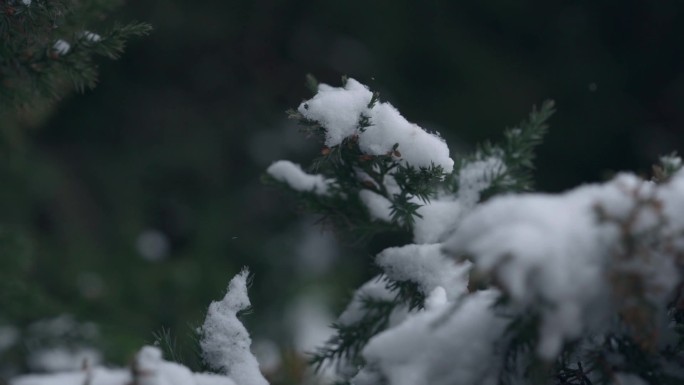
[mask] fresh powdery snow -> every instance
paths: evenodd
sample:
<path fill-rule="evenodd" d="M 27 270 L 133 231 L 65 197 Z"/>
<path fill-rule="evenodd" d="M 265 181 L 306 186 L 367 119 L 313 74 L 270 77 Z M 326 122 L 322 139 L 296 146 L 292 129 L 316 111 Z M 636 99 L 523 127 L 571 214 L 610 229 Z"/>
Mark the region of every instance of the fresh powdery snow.
<path fill-rule="evenodd" d="M 443 242 L 456 228 L 463 214 L 462 203 L 458 200 L 451 197 L 440 197 L 431 199 L 429 202 L 419 202 L 424 204 L 416 210 L 420 216 L 415 218 L 413 228 L 414 242 L 418 244 L 425 244 Z"/>
<path fill-rule="evenodd" d="M 545 359 L 553 359 L 559 352 L 563 343 L 590 331 L 601 332 L 600 328 L 609 325 L 609 318 L 615 309 L 612 304 L 610 282 L 606 277 L 610 272 L 630 266 L 623 261 L 614 261 L 613 256 L 620 251 L 622 225 L 608 220 L 601 220 L 600 214 L 618 220 L 627 220 L 632 210 L 637 209 L 637 198 L 647 198 L 655 194 L 655 185 L 628 174 L 622 174 L 606 184 L 582 186 L 561 195 L 531 194 L 501 196 L 481 205 L 462 221 L 457 231 L 446 243 L 446 249 L 451 255 L 471 257 L 475 271 L 492 275 L 497 283 L 515 303 L 532 307 L 544 302 L 549 305 L 541 307 L 542 324 L 538 354 Z M 653 255 L 647 263 L 636 264 L 634 271 L 642 275 L 646 286 L 658 287 L 667 294 L 678 280 L 674 260 Z M 634 218 L 632 225 L 638 232 L 654 228 L 657 224 L 652 215 L 642 215 Z M 665 186 L 663 191 L 672 191 L 672 186 Z M 682 196 L 684 188 L 680 188 L 677 193 Z M 676 212 L 665 207 L 664 212 Z"/>
<path fill-rule="evenodd" d="M 458 179 L 459 182 L 458 197 L 460 203 L 469 210 L 477 204 L 480 199 L 481 192 L 490 187 L 494 179 L 502 175 L 506 172 L 506 166 L 500 157 L 494 156 L 465 163 L 460 169 Z"/>
<path fill-rule="evenodd" d="M 425 302 L 429 305 L 424 311 L 411 314 L 400 324 L 373 337 L 363 351 L 363 355 L 367 362 L 367 368 L 378 368 L 391 385 L 414 385 L 419 384 L 442 385 L 470 385 L 475 384 L 492 385 L 497 384 L 498 372 L 496 344 L 505 326 L 505 320 L 494 316 L 490 309 L 499 294 L 493 290 L 477 292 L 464 298 L 456 308 L 444 299 L 444 291 L 440 288 L 434 290 Z M 359 372 L 352 382 L 356 385 L 376 385 L 375 377 L 366 369 Z"/>
<path fill-rule="evenodd" d="M 201 330 L 202 337 L 200 343 L 205 361 L 213 369 L 226 374 L 240 385 L 267 385 L 268 383 L 261 374 L 258 363 L 255 357 L 250 351 L 251 339 L 248 332 L 236 316 L 238 312 L 249 308 L 251 304 L 247 294 L 247 282 L 249 271 L 245 269 L 230 281 L 227 294 L 222 300 L 211 304 Z"/>
<path fill-rule="evenodd" d="M 426 244 L 420 245 L 412 244 L 401 247 L 393 247 L 385 249 L 376 258 L 376 264 L 383 269 L 388 278 L 398 281 L 410 281 L 416 283 L 423 294 L 427 296 L 438 287 L 442 289 L 450 300 L 455 300 L 464 294 L 467 290 L 469 263 L 465 262 L 458 264 L 451 258 L 446 257 L 441 250 L 441 244 Z"/>
<path fill-rule="evenodd" d="M 439 136 L 427 132 L 417 125 L 409 122 L 388 102 L 377 102 L 369 108 L 373 95 L 366 86 L 353 79 L 348 79 L 344 87 L 334 87 L 324 84 L 319 85 L 317 94 L 311 99 L 300 104 L 298 111 L 306 118 L 318 122 L 326 131 L 325 144 L 330 147 L 338 145 L 346 138 L 357 135 L 361 151 L 369 155 L 384 155 L 392 151 L 394 146 L 398 143 L 399 161 L 415 167 L 429 167 L 434 164 L 443 168 L 446 173 L 452 173 L 454 162 L 449 156 L 449 149 L 446 144 Z M 368 119 L 371 126 L 359 130 L 359 123 L 364 117 Z"/>
<path fill-rule="evenodd" d="M 359 198 L 366 207 L 371 218 L 375 220 L 379 220 L 390 223 L 392 220 L 391 209 L 392 211 L 392 203 L 385 197 L 368 189 L 364 189 L 359 192 Z"/>
<path fill-rule="evenodd" d="M 326 179 L 321 175 L 314 175 L 308 174 L 302 170 L 300 166 L 289 161 L 281 160 L 273 163 L 266 171 L 276 180 L 287 183 L 294 190 L 305 192 L 312 192 L 321 195 L 327 195 L 331 181 Z"/>

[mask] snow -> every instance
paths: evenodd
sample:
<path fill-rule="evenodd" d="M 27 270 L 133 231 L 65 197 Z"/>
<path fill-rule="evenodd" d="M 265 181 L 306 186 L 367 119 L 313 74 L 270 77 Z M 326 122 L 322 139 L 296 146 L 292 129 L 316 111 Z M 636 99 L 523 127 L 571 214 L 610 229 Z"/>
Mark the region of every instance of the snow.
<path fill-rule="evenodd" d="M 462 206 L 468 210 L 472 209 L 479 202 L 481 192 L 490 187 L 492 182 L 498 177 L 502 176 L 506 171 L 506 167 L 502 160 L 496 156 L 489 156 L 489 157 L 466 163 L 460 168 L 458 180 L 459 182 L 458 199 Z"/>
<path fill-rule="evenodd" d="M 400 153 L 399 160 L 415 167 L 429 167 L 434 164 L 442 167 L 446 173 L 452 173 L 454 161 L 449 157 L 449 150 L 445 142 L 438 136 L 428 133 L 417 125 L 409 122 L 391 104 L 384 102 L 379 102 L 368 113 L 371 119 L 372 126 L 359 133 L 359 147 L 364 153 L 372 155 L 384 155 L 391 151 L 394 145 L 398 144 L 397 149 Z"/>
<path fill-rule="evenodd" d="M 428 312 L 442 307 L 448 303 L 448 299 L 446 290 L 442 286 L 437 286 L 430 292 L 426 298 L 425 303 L 425 308 Z"/>
<path fill-rule="evenodd" d="M 327 195 L 332 180 L 327 180 L 321 175 L 313 175 L 305 173 L 300 166 L 291 162 L 284 160 L 280 160 L 272 164 L 266 171 L 276 180 L 287 183 L 294 190 L 305 192 L 312 192 L 321 195 Z"/>
<path fill-rule="evenodd" d="M 417 211 L 420 217 L 416 216 L 413 228 L 414 243 L 421 244 L 442 242 L 454 231 L 462 216 L 462 206 L 460 202 L 449 197 L 431 199 L 429 203 L 424 203 Z"/>
<path fill-rule="evenodd" d="M 559 352 L 563 343 L 578 337 L 587 331 L 600 332 L 615 309 L 611 299 L 611 288 L 606 276 L 627 269 L 642 276 L 645 287 L 659 287 L 667 294 L 677 281 L 676 270 L 672 260 L 654 255 L 648 264 L 636 263 L 631 265 L 614 258 L 618 251 L 624 226 L 610 221 L 600 221 L 598 209 L 610 218 L 626 220 L 636 205 L 635 195 L 647 197 L 653 193 L 654 185 L 632 175 L 622 174 L 606 184 L 582 186 L 561 195 L 528 194 L 497 197 L 477 208 L 461 222 L 456 232 L 446 243 L 446 249 L 451 255 L 471 257 L 477 272 L 494 275 L 494 280 L 514 302 L 524 306 L 541 308 L 541 334 L 537 352 L 543 359 L 553 359 Z M 633 227 L 641 231 L 656 224 L 651 216 L 636 217 Z M 650 218 L 641 227 L 639 218 Z M 551 305 L 539 307 L 540 302 Z"/>
<path fill-rule="evenodd" d="M 443 385 L 467 385 L 476 384 L 493 385 L 497 383 L 498 375 L 496 344 L 505 325 L 505 320 L 494 316 L 490 309 L 499 294 L 495 291 L 480 291 L 464 298 L 455 309 L 444 300 L 444 291 L 436 289 L 426 302 L 431 305 L 424 311 L 412 314 L 402 323 L 373 337 L 363 351 L 363 357 L 368 361 L 368 367 L 378 368 L 390 385 L 411 385 L 420 384 Z M 358 385 L 366 385 L 363 377 L 374 378 L 366 373 L 361 373 L 360 378 L 355 378 L 353 382 Z"/>
<path fill-rule="evenodd" d="M 373 94 L 367 87 L 353 79 L 348 79 L 344 87 L 335 88 L 325 84 L 319 85 L 318 92 L 313 98 L 300 104 L 298 111 L 306 118 L 318 122 L 326 131 L 325 145 L 329 147 L 337 146 L 346 138 L 357 136 L 360 151 L 369 155 L 384 155 L 391 152 L 398 143 L 397 161 L 417 167 L 441 166 L 447 174 L 452 172 L 454 162 L 449 156 L 449 149 L 444 141 L 437 135 L 426 132 L 419 126 L 409 122 L 388 102 L 376 102 L 373 106 L 369 107 Z M 359 129 L 359 122 L 364 117 L 368 118 L 371 126 L 363 129 Z"/>
<path fill-rule="evenodd" d="M 42 375 L 27 375 L 16 378 L 10 381 L 10 385 L 70 385 L 79 384 L 102 385 L 128 385 L 132 384 L 141 385 L 234 385 L 238 384 L 228 377 L 209 373 L 192 373 L 186 366 L 163 360 L 161 351 L 157 347 L 145 346 L 136 354 L 130 369 L 112 369 L 101 367 L 86 366 L 82 370 Z"/>
<path fill-rule="evenodd" d="M 195 373 L 181 364 L 165 361 L 159 348 L 145 345 L 136 355 L 130 369 L 109 369 L 96 366 L 99 361 L 99 352 L 82 348 L 72 351 L 61 347 L 34 351 L 28 359 L 32 369 L 41 371 L 64 370 L 64 372 L 41 375 L 25 375 L 12 380 L 9 385 L 70 385 L 75 384 L 106 385 L 203 385 L 269 385 L 260 372 L 257 361 L 249 350 L 251 342 L 249 335 L 243 325 L 237 318 L 237 312 L 247 309 L 251 304 L 247 295 L 247 281 L 249 272 L 245 269 L 230 281 L 227 293 L 222 301 L 211 303 L 201 333 L 200 343 L 205 361 L 212 368 L 222 371 L 225 375 L 202 373 Z M 62 336 L 72 332 L 75 322 L 70 316 L 63 316 L 53 319 L 39 322 L 28 327 L 48 334 Z M 86 330 L 85 335 L 94 333 Z"/>
<path fill-rule="evenodd" d="M 467 290 L 468 278 L 467 274 L 471 263 L 465 262 L 459 265 L 452 259 L 445 256 L 441 250 L 441 244 L 418 245 L 412 244 L 401 247 L 387 248 L 376 256 L 376 264 L 383 269 L 388 278 L 397 281 L 410 281 L 416 283 L 423 294 L 427 296 L 439 287 L 444 291 L 450 300 L 454 300 L 464 294 Z"/>
<path fill-rule="evenodd" d="M 76 370 L 86 365 L 94 366 L 99 364 L 102 359 L 100 352 L 91 348 L 81 347 L 73 349 L 69 349 L 65 347 L 54 347 L 52 348 L 43 348 L 30 352 L 27 359 L 27 363 L 31 370 L 37 372 L 55 372 Z"/>
<path fill-rule="evenodd" d="M 70 47 L 71 47 L 69 43 L 62 39 L 60 39 L 55 42 L 53 46 L 53 50 L 59 55 L 65 55 L 70 51 Z"/>
<path fill-rule="evenodd" d="M 583 315 L 591 314 L 593 309 L 600 310 L 602 301 L 590 307 L 590 302 L 606 290 L 601 268 L 602 258 L 609 250 L 609 243 L 603 239 L 607 236 L 597 228 L 592 205 L 601 189 L 591 186 L 563 196 L 535 194 L 520 196 L 508 196 L 497 198 L 475 210 L 471 216 L 464 219 L 456 234 L 448 242 L 448 250 L 457 255 L 463 253 L 473 257 L 476 270 L 487 272 L 495 270 L 496 275 L 504 289 L 514 300 L 530 305 L 541 299 L 560 306 L 545 310 L 539 353 L 542 357 L 550 359 L 558 353 L 564 338 L 578 337 L 584 322 Z"/>
<path fill-rule="evenodd" d="M 299 105 L 298 111 L 307 118 L 319 122 L 326 130 L 326 145 L 330 147 L 338 145 L 346 138 L 356 134 L 360 115 L 367 110 L 373 93 L 360 83 L 353 79 L 348 79 L 344 88 L 337 88 L 324 84 L 319 85 L 317 94 L 311 99 Z"/>
<path fill-rule="evenodd" d="M 261 374 L 258 363 L 255 357 L 250 351 L 251 339 L 248 332 L 236 316 L 238 312 L 249 308 L 251 304 L 247 294 L 247 282 L 249 271 L 245 269 L 230 281 L 227 293 L 223 299 L 210 305 L 203 325 L 200 330 L 201 336 L 200 344 L 204 359 L 208 366 L 227 375 L 240 385 L 267 385 L 268 383 Z"/>
<path fill-rule="evenodd" d="M 383 221 L 389 223 L 393 222 L 391 213 L 392 203 L 385 197 L 370 190 L 364 189 L 359 192 L 359 198 L 367 208 L 371 219 Z"/>
<path fill-rule="evenodd" d="M 100 35 L 90 31 L 85 30 L 87 31 L 83 31 L 80 35 L 80 37 L 84 39 L 88 42 L 99 42 L 102 38 Z"/>

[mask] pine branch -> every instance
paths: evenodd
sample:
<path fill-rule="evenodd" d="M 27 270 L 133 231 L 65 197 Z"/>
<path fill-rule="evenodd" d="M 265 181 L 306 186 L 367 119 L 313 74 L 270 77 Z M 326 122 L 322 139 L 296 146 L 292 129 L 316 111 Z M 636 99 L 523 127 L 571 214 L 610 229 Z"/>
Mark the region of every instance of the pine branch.
<path fill-rule="evenodd" d="M 121 2 L 114 0 L 103 0 L 91 2 L 68 0 L 57 1 L 35 0 L 29 3 L 13 1 L 0 4 L 0 33 L 3 43 L 0 49 L 0 107 L 10 108 L 32 108 L 40 104 L 61 98 L 72 90 L 82 92 L 95 86 L 98 72 L 95 57 L 102 56 L 112 59 L 118 58 L 123 51 L 126 42 L 134 37 L 148 34 L 152 28 L 146 23 L 117 24 L 101 35 L 90 30 L 98 30 L 102 20 Z"/>
<path fill-rule="evenodd" d="M 547 121 L 555 112 L 555 103 L 551 99 L 543 102 L 539 111 L 535 106 L 527 119 L 519 124 L 519 126 L 505 131 L 503 147 L 505 164 L 510 170 L 510 175 L 518 184 L 514 187 L 512 191 L 528 191 L 533 188 L 531 171 L 534 170 L 534 163 L 535 155 L 534 150 L 536 146 L 540 145 L 548 129 Z"/>
<path fill-rule="evenodd" d="M 455 192 L 458 190 L 460 182 L 460 172 L 468 165 L 478 161 L 484 161 L 488 159 L 498 159 L 502 162 L 504 167 L 500 170 L 490 170 L 490 175 L 484 175 L 490 181 L 489 186 L 481 194 L 481 201 L 486 200 L 490 197 L 501 193 L 531 191 L 533 187 L 532 172 L 535 168 L 533 163 L 535 156 L 534 150 L 541 142 L 548 129 L 547 121 L 555 112 L 555 105 L 553 101 L 548 100 L 543 102 L 540 109 L 534 107 L 527 120 L 522 121 L 517 127 L 505 129 L 503 142 L 496 144 L 486 142 L 480 145 L 474 153 L 461 159 L 456 168 L 457 172 L 451 183 Z"/>
<path fill-rule="evenodd" d="M 363 348 L 371 338 L 383 330 L 387 328 L 390 316 L 397 305 L 396 301 L 385 301 L 367 297 L 362 299 L 364 315 L 362 319 L 350 325 L 333 324 L 332 326 L 336 331 L 334 335 L 327 341 L 324 347 L 320 348 L 311 355 L 310 363 L 317 372 L 326 364 L 335 362 L 339 363 L 342 359 L 355 364 L 360 358 L 359 354 Z"/>

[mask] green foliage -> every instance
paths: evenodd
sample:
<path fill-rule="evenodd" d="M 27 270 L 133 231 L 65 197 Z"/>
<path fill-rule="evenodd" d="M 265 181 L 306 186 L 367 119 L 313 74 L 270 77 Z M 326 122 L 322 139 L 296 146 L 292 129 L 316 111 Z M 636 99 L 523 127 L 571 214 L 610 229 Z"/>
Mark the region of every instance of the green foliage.
<path fill-rule="evenodd" d="M 539 109 L 534 107 L 527 120 L 522 121 L 519 125 L 513 128 L 509 128 L 504 131 L 504 138 L 502 142 L 497 144 L 486 142 L 477 148 L 475 153 L 461 159 L 456 169 L 461 171 L 467 164 L 494 156 L 500 158 L 505 166 L 505 170 L 493 176 L 491 186 L 482 193 L 482 200 L 501 193 L 531 191 L 533 187 L 532 171 L 534 170 L 535 147 L 541 144 L 548 128 L 547 120 L 555 113 L 555 103 L 551 100 L 546 100 Z M 454 191 L 458 190 L 458 178 L 454 178 Z"/>
<path fill-rule="evenodd" d="M 31 1 L 7 1 L 0 4 L 0 39 L 3 43 L 0 47 L 0 107 L 12 109 L 16 107 L 35 108 L 43 102 L 61 98 L 73 89 L 81 92 L 96 85 L 98 72 L 95 57 L 102 56 L 112 59 L 118 58 L 130 38 L 147 34 L 152 28 L 146 23 L 117 24 L 108 27 L 101 21 L 121 2 L 117 0 L 102 0 L 87 2 L 72 0 L 35 0 Z"/>
<path fill-rule="evenodd" d="M 326 363 L 341 363 L 343 358 L 345 363 L 346 362 L 356 365 L 360 364 L 362 359 L 359 354 L 363 348 L 371 338 L 388 327 L 390 316 L 398 304 L 396 300 L 392 301 L 380 300 L 369 297 L 361 298 L 364 313 L 362 318 L 356 322 L 348 325 L 334 324 L 332 326 L 336 333 L 327 341 L 325 345 L 312 354 L 310 362 L 316 370 L 320 370 Z"/>
<path fill-rule="evenodd" d="M 0 327 L 3 322 L 12 321 L 18 324 L 23 324 L 33 319 L 50 315 L 56 306 L 50 294 L 32 284 L 34 275 L 32 242 L 21 229 L 13 228 L 6 226 L 0 226 L 0 251 L 3 255 L 0 259 L 0 310 Z"/>
<path fill-rule="evenodd" d="M 106 22 L 107 17 L 123 2 L 119 0 L 82 1 L 78 0 L 9 0 L 0 2 L 0 114 L 1 120 L 0 147 L 5 162 L 2 171 L 6 184 L 4 196 L 10 196 L 12 188 L 41 189 L 50 184 L 48 175 L 40 173 L 48 169 L 33 164 L 28 155 L 27 136 L 22 125 L 14 123 L 23 117 L 35 120 L 54 101 L 75 90 L 81 92 L 96 85 L 98 73 L 97 57 L 118 58 L 130 38 L 147 34 L 152 28 L 147 24 Z M 0 354 L 0 378 L 13 371 L 25 369 L 25 352 L 46 342 L 37 338 L 32 347 L 29 325 L 37 321 L 72 312 L 76 308 L 68 306 L 78 281 L 66 263 L 54 263 L 61 258 L 60 254 L 37 240 L 44 234 L 31 230 L 28 218 L 21 218 L 18 225 L 8 226 L 7 223 L 18 220 L 5 210 L 0 220 L 0 326 L 15 330 L 21 335 L 22 340 Z M 58 269 L 52 272 L 43 259 L 39 261 L 46 253 Z M 20 206 L 31 198 L 21 196 Z M 56 284 L 65 276 L 67 284 Z M 68 321 L 76 327 L 79 323 Z M 24 169 L 33 166 L 30 172 Z"/>

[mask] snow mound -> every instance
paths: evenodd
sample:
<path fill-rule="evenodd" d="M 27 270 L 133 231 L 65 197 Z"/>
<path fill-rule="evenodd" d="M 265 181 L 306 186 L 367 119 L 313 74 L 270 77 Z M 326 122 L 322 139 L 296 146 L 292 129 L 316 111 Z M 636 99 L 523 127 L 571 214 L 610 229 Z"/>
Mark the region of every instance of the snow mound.
<path fill-rule="evenodd" d="M 651 199 L 659 199 L 655 184 L 644 181 L 632 175 L 622 174 L 606 184 L 583 186 L 559 195 L 535 194 L 512 195 L 495 198 L 478 207 L 463 219 L 454 235 L 446 242 L 445 250 L 456 257 L 471 257 L 476 272 L 488 276 L 516 303 L 525 307 L 541 307 L 540 341 L 536 351 L 540 357 L 549 360 L 555 358 L 564 343 L 580 336 L 588 331 L 599 332 L 610 324 L 609 319 L 620 304 L 616 297 L 623 294 L 617 286 L 623 273 L 637 274 L 647 292 L 654 287 L 653 293 L 669 293 L 678 279 L 673 259 L 657 253 L 642 260 L 621 249 L 625 235 L 637 239 L 658 226 L 657 205 L 652 208 L 642 203 Z M 673 191 L 672 186 L 664 186 L 663 192 Z M 680 197 L 684 188 L 676 189 Z M 662 296 L 651 300 L 664 301 Z M 662 199 L 662 204 L 667 205 L 667 199 Z M 666 208 L 663 212 L 676 212 Z"/>

